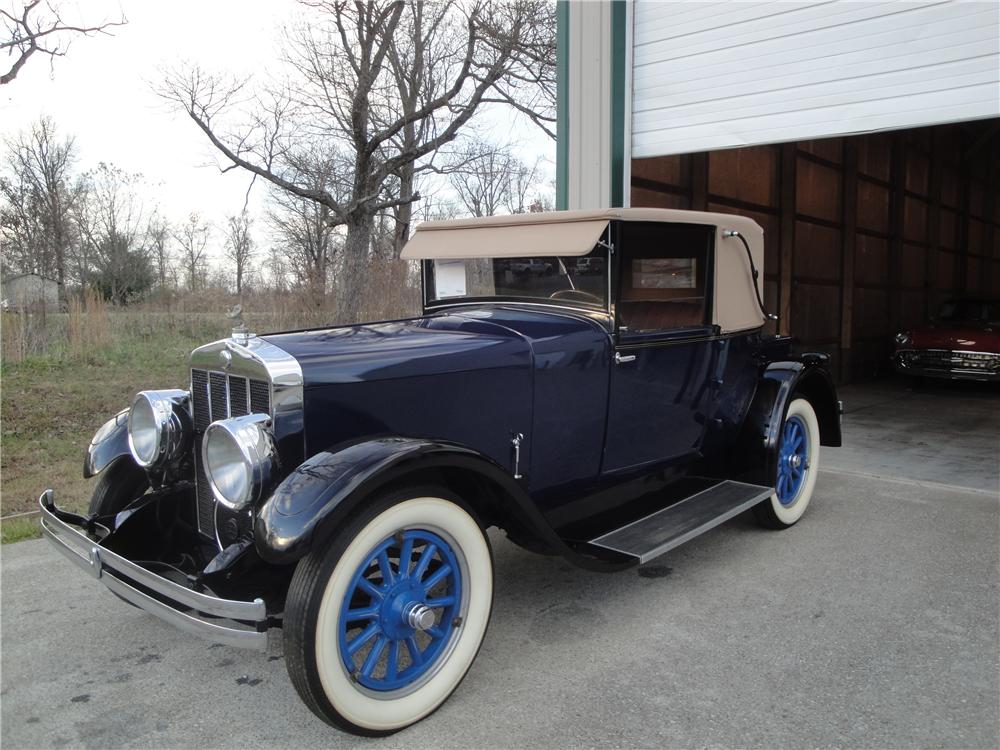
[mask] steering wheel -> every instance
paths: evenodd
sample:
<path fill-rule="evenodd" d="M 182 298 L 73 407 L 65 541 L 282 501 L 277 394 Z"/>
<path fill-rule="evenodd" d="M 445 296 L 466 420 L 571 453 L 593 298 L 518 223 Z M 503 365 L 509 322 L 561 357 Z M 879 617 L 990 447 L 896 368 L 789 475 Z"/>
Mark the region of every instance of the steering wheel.
<path fill-rule="evenodd" d="M 603 304 L 603 300 L 596 295 L 583 291 L 575 289 L 563 289 L 552 293 L 549 297 L 551 299 L 560 299 L 590 303 L 595 304 Z"/>

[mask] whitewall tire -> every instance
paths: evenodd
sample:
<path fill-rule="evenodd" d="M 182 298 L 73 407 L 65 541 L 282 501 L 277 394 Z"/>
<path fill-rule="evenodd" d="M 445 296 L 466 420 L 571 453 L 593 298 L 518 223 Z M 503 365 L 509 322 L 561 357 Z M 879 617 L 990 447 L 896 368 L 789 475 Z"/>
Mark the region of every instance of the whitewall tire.
<path fill-rule="evenodd" d="M 327 549 L 315 551 L 299 562 L 287 597 L 284 634 L 287 668 L 298 693 L 315 713 L 335 726 L 357 734 L 374 736 L 393 733 L 429 715 L 447 699 L 464 677 L 481 647 L 490 616 L 493 596 L 492 550 L 482 528 L 455 496 L 437 487 L 390 493 L 375 500 L 339 532 Z"/>
<path fill-rule="evenodd" d="M 779 453 L 774 492 L 771 497 L 754 508 L 755 514 L 760 522 L 771 528 L 782 529 L 794 525 L 806 511 L 815 487 L 820 457 L 820 436 L 818 420 L 811 404 L 805 398 L 794 398 L 788 408 L 779 439 Z"/>

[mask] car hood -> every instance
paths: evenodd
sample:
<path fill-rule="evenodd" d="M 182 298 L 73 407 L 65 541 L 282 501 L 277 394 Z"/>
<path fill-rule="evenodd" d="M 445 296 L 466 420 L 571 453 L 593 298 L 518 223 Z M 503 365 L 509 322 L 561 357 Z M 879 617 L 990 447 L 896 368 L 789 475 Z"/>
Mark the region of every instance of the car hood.
<path fill-rule="evenodd" d="M 564 333 L 568 329 L 593 328 L 599 324 L 583 315 L 578 316 L 536 311 L 471 308 L 460 312 L 435 314 L 401 320 L 263 335 L 263 339 L 295 357 L 302 369 L 305 388 L 321 385 L 402 378 L 523 365 L 531 355 L 532 341 Z"/>
<path fill-rule="evenodd" d="M 498 326 L 468 325 L 461 319 L 435 318 L 416 318 L 404 320 L 268 335 L 262 337 L 295 357 L 303 370 L 304 386 L 389 379 L 503 366 L 524 353 L 527 345 L 518 334 Z"/>
<path fill-rule="evenodd" d="M 1000 331 L 987 324 L 975 324 L 939 323 L 924 326 L 913 330 L 911 334 L 912 340 L 908 348 L 920 348 L 983 351 L 1000 353 Z"/>

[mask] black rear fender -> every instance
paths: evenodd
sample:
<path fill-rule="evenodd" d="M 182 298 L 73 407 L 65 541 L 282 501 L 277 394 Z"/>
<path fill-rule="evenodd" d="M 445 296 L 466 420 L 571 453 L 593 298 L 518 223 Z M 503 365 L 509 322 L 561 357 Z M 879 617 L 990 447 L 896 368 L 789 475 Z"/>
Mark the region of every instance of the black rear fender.
<path fill-rule="evenodd" d="M 840 420 L 841 411 L 835 387 L 825 367 L 826 358 L 807 354 L 793 360 L 770 363 L 764 371 L 730 457 L 733 477 L 772 487 L 777 468 L 781 430 L 791 401 L 798 397 L 806 398 L 815 410 L 819 424 L 821 446 L 839 447 L 842 441 Z"/>
<path fill-rule="evenodd" d="M 809 401 L 816 413 L 820 430 L 820 445 L 830 447 L 838 447 L 842 445 L 841 424 L 841 405 L 837 398 L 836 389 L 828 372 L 825 367 L 807 366 L 795 381 L 792 392 L 792 398 L 803 396 Z M 783 407 L 787 410 L 787 404 Z"/>

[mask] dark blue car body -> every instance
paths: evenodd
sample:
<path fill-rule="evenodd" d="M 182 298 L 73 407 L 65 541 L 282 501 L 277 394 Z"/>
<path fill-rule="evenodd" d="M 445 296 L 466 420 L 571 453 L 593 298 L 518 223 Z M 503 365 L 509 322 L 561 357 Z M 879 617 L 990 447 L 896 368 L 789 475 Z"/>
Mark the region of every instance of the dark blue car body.
<path fill-rule="evenodd" d="M 268 650 L 270 632 L 280 627 L 287 669 L 296 690 L 317 717 L 355 734 L 382 736 L 431 714 L 458 685 L 483 642 L 493 602 L 493 558 L 487 528 L 498 527 L 517 545 L 591 570 L 613 571 L 648 562 L 747 510 L 769 529 L 789 528 L 803 516 L 817 483 L 821 446 L 840 445 L 840 406 L 822 354 L 795 352 L 791 338 L 766 333 L 769 316 L 762 297 L 763 232 L 746 217 L 665 210 L 613 210 L 424 223 L 402 255 L 422 263 L 423 311 L 408 319 L 254 335 L 238 324 L 230 337 L 192 351 L 188 388 L 142 392 L 97 432 L 88 450 L 83 474 L 99 478 L 86 516 L 59 510 L 49 489 L 40 497 L 41 528 L 58 549 L 123 599 L 189 632 L 231 646 Z"/>

